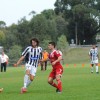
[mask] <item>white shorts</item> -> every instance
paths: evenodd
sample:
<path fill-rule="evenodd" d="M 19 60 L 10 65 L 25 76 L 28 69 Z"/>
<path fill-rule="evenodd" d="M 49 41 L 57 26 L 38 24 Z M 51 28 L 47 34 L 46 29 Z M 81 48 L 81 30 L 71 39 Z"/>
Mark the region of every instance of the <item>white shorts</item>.
<path fill-rule="evenodd" d="M 98 64 L 98 59 L 97 60 L 93 60 L 92 59 L 91 64 Z"/>
<path fill-rule="evenodd" d="M 30 64 L 25 64 L 25 68 L 26 70 L 30 70 L 30 74 L 34 76 L 36 75 L 37 68 L 34 66 L 28 65 Z"/>

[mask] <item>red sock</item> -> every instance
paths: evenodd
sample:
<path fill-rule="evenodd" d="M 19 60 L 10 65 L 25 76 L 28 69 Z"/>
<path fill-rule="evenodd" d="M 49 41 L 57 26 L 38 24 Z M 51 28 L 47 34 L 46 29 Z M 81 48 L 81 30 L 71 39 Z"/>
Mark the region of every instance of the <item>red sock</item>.
<path fill-rule="evenodd" d="M 58 88 L 58 87 L 54 82 L 49 85 L 51 85 L 56 88 Z"/>
<path fill-rule="evenodd" d="M 62 91 L 62 83 L 60 79 L 58 80 L 57 81 L 58 85 L 58 89 L 61 91 Z"/>

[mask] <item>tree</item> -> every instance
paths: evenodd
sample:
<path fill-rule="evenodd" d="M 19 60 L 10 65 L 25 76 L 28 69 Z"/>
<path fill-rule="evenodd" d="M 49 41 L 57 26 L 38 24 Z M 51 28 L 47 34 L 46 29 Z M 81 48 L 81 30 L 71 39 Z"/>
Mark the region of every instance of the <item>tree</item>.
<path fill-rule="evenodd" d="M 0 44 L 2 47 L 4 40 L 5 42 L 5 33 L 4 32 L 0 30 Z"/>
<path fill-rule="evenodd" d="M 3 21 L 0 21 L 0 28 L 4 28 L 6 25 L 7 24 Z"/>
<path fill-rule="evenodd" d="M 46 18 L 47 19 L 51 20 L 54 19 L 55 15 L 55 13 L 53 9 L 47 9 L 49 10 L 45 10 L 40 13 L 43 14 Z"/>
<path fill-rule="evenodd" d="M 61 16 L 57 16 L 55 19 L 56 26 L 57 32 L 57 36 L 58 34 L 57 38 L 58 37 L 62 35 L 64 32 L 67 36 L 67 21 L 65 21 L 65 19 Z"/>
<path fill-rule="evenodd" d="M 56 6 L 55 11 L 57 15 L 61 15 L 66 19 L 64 20 L 68 21 L 68 33 L 67 37 L 69 42 L 71 38 L 74 38 L 78 44 L 81 43 L 82 45 L 82 42 L 85 38 L 87 44 L 90 44 L 96 41 L 89 41 L 91 40 L 95 40 L 96 33 L 97 34 L 100 30 L 100 25 L 99 23 L 100 13 L 97 12 L 100 12 L 100 1 L 98 0 L 56 0 L 55 6 L 55 8 Z"/>
<path fill-rule="evenodd" d="M 60 35 L 62 36 L 58 37 L 57 46 L 57 48 L 61 50 L 62 51 L 63 51 L 68 47 L 68 43 L 65 35 Z"/>
<path fill-rule="evenodd" d="M 43 49 L 48 49 L 48 43 L 52 41 L 52 40 L 48 34 L 45 39 L 41 42 L 41 45 Z"/>
<path fill-rule="evenodd" d="M 10 64 L 13 64 L 20 58 L 22 49 L 20 46 L 16 45 L 15 45 L 11 47 L 8 53 L 9 59 L 10 57 Z"/>
<path fill-rule="evenodd" d="M 43 14 L 39 14 L 35 16 L 34 16 L 31 20 L 29 24 L 30 29 L 33 36 L 38 38 L 40 41 L 43 41 L 44 37 L 47 33 L 47 21 L 45 17 L 46 16 L 41 15 Z"/>
<path fill-rule="evenodd" d="M 31 36 L 32 38 L 32 34 L 30 34 L 30 30 L 29 23 L 24 16 L 20 21 L 18 21 L 17 31 L 18 31 L 16 35 L 16 37 L 18 37 L 19 42 L 22 47 L 24 47 L 29 44 L 29 40 Z"/>

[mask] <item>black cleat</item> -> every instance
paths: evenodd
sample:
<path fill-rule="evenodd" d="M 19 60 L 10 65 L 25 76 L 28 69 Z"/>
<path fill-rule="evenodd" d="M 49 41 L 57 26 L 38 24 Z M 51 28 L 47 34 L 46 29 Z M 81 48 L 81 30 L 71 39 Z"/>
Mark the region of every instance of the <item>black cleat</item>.
<path fill-rule="evenodd" d="M 95 72 L 98 74 L 99 74 L 99 72 Z"/>
<path fill-rule="evenodd" d="M 56 89 L 57 94 L 58 93 L 62 93 L 63 92 L 58 89 Z"/>

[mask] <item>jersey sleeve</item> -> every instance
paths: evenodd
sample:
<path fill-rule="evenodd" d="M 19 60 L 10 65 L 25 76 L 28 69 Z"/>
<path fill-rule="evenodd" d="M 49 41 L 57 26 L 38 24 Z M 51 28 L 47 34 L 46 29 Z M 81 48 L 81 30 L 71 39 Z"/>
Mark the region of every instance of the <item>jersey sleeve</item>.
<path fill-rule="evenodd" d="M 40 47 L 39 46 L 40 56 L 39 54 L 39 59 L 42 59 L 43 58 L 43 54 L 42 53 L 43 49 Z"/>
<path fill-rule="evenodd" d="M 88 54 L 89 54 L 90 57 L 91 55 L 91 48 Z"/>
<path fill-rule="evenodd" d="M 57 58 L 58 57 L 62 56 L 59 51 L 55 51 L 54 54 Z"/>
<path fill-rule="evenodd" d="M 29 47 L 28 47 L 22 52 L 22 56 L 24 56 L 24 57 L 28 54 L 29 50 Z"/>

